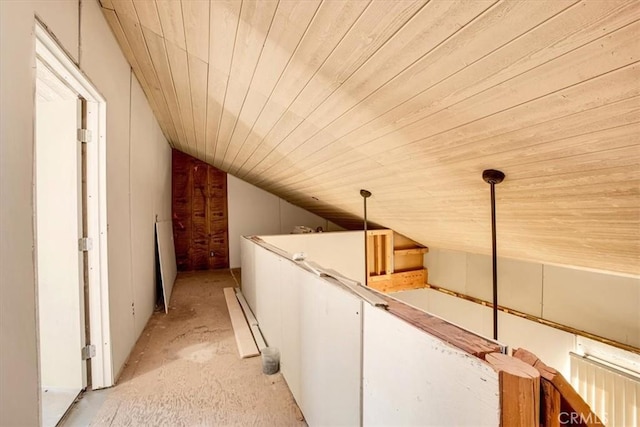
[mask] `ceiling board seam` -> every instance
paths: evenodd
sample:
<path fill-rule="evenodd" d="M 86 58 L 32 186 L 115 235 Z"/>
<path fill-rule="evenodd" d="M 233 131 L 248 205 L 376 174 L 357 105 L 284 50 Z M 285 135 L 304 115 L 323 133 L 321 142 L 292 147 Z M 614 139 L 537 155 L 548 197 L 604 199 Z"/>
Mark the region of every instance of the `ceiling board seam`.
<path fill-rule="evenodd" d="M 374 1 L 370 0 L 367 5 L 342 36 L 336 45 L 332 49 L 310 77 L 296 96 L 289 104 L 282 114 L 265 134 L 259 142 L 255 144 L 254 148 L 242 165 L 239 166 L 238 173 L 246 163 L 246 162 L 252 158 L 257 149 L 280 121 L 295 102 L 311 81 L 316 76 L 319 71 L 332 56 L 335 51 L 340 45 L 353 28 L 361 19 Z M 246 176 L 247 172 L 241 175 Z"/>
<path fill-rule="evenodd" d="M 150 87 L 150 83 L 148 83 L 141 66 L 136 60 L 134 50 L 125 33 L 118 13 L 114 9 L 114 15 L 120 27 L 132 53 L 134 62 L 136 62 L 140 71 L 140 80 L 145 82 L 151 93 L 150 97 L 156 99 Z M 134 10 L 136 13 L 136 18 L 140 27 L 139 29 L 140 35 L 145 47 L 145 52 L 147 55 L 157 82 L 159 82 L 158 76 L 153 63 L 142 29 L 142 25 L 139 21 L 134 3 Z M 164 93 L 160 87 L 160 92 L 165 104 L 166 109 L 169 120 L 174 129 L 176 136 L 178 135 L 177 130 L 173 122 L 173 118 L 169 109 L 166 99 L 164 99 Z M 171 145 L 174 146 L 180 141 L 171 141 Z M 128 19 L 125 16 L 124 19 Z M 155 105 L 158 105 L 157 101 Z M 159 109 L 162 109 L 159 105 Z"/>
<path fill-rule="evenodd" d="M 527 34 L 550 21 L 580 3 L 577 1 L 510 40 L 499 46 L 462 68 L 453 73 L 448 75 L 425 89 L 388 109 L 357 128 L 335 139 L 328 144 L 324 144 L 315 151 L 309 154 L 309 157 L 320 151 L 324 151 L 344 137 L 346 137 L 360 130 L 391 111 L 407 103 L 467 69 L 477 63 L 484 60 L 509 45 L 526 36 Z M 422 61 L 431 54 L 463 32 L 466 27 L 478 21 L 475 21 L 486 13 L 487 13 L 493 8 L 488 8 L 459 29 L 413 63 L 377 88 L 356 104 L 351 107 L 290 151 L 291 154 L 306 144 L 318 134 L 323 131 L 342 118 L 351 111 L 365 103 L 369 98 L 381 90 L 392 82 L 406 73 L 418 63 Z M 276 162 L 270 167 L 274 167 L 278 162 Z"/>
<path fill-rule="evenodd" d="M 186 137 L 187 130 L 185 127 L 185 123 L 179 101 L 175 84 L 175 80 L 174 73 L 172 69 L 171 62 L 168 57 L 167 45 L 167 41 L 165 37 L 160 37 L 161 40 L 164 47 L 163 53 L 171 76 L 171 83 L 175 97 L 176 103 L 178 107 L 178 116 L 177 120 L 179 120 L 181 124 L 183 131 L 185 140 L 180 142 L 181 147 L 181 151 L 188 153 L 191 151 L 189 150 L 185 150 L 186 147 L 190 147 L 187 135 Z M 162 19 L 160 19 L 160 27 L 164 35 L 165 32 L 164 26 L 162 20 Z M 180 135 L 178 135 L 178 139 L 180 139 Z M 180 47 L 176 45 L 178 48 Z M 144 32 L 143 35 L 144 38 Z M 145 40 L 146 43 L 146 37 Z"/>
<path fill-rule="evenodd" d="M 535 147 L 541 146 L 586 136 L 599 134 L 613 130 L 636 126 L 640 121 L 632 121 L 626 123 L 598 129 L 598 130 L 575 134 L 554 139 L 547 139 L 528 145 L 502 151 L 493 151 L 489 154 L 483 154 L 475 157 L 465 156 L 464 161 L 460 160 L 438 161 L 440 167 L 446 166 L 452 164 L 463 164 L 475 160 L 491 157 L 496 157 L 507 153 L 519 151 L 526 147 L 528 149 Z M 509 163 L 510 167 L 527 165 L 543 161 L 535 161 L 527 163 Z M 480 140 L 473 141 L 473 145 L 486 140 L 494 139 L 496 137 L 490 137 Z M 392 163 L 387 163 L 386 166 L 394 165 L 400 163 L 404 163 L 404 160 Z M 638 113 L 640 109 L 630 110 L 627 114 Z M 567 156 L 565 157 L 555 157 L 554 160 L 569 157 L 573 156 Z M 572 146 L 584 144 L 584 142 L 581 142 Z M 456 149 L 462 146 L 456 146 Z"/>
<path fill-rule="evenodd" d="M 636 169 L 635 165 L 628 165 L 624 166 L 607 166 L 600 168 L 590 169 L 591 172 L 605 172 L 609 170 L 617 171 L 630 169 L 635 171 Z M 334 199 L 321 195 L 325 194 L 321 191 L 315 191 L 314 193 L 318 195 L 323 202 L 330 204 L 339 202 L 345 198 L 337 194 Z M 533 180 L 536 181 L 540 181 L 540 176 L 534 177 L 510 178 L 509 183 L 519 183 Z M 571 171 L 565 172 L 553 174 L 545 174 L 544 178 L 561 175 L 570 175 L 578 173 L 582 174 L 582 172 Z M 305 194 L 314 190 L 313 186 L 308 186 L 306 187 L 299 187 L 295 190 Z M 629 179 L 626 177 L 609 182 L 613 183 L 628 183 Z M 592 183 L 580 185 L 572 184 L 570 188 L 591 187 Z M 295 200 L 306 200 L 306 197 L 301 196 L 301 198 L 295 198 Z M 282 191 L 274 190 L 278 192 L 273 194 L 280 194 Z M 423 190 L 423 192 L 430 193 L 429 191 Z M 559 189 L 563 187 L 555 187 Z"/>
<path fill-rule="evenodd" d="M 191 121 L 191 125 L 194 130 L 194 143 L 195 145 L 194 149 L 198 158 L 200 154 L 198 149 L 198 145 L 197 136 L 195 133 L 195 122 L 194 117 L 196 113 L 195 112 L 193 103 L 191 73 L 191 68 L 189 60 L 189 50 L 188 41 L 186 33 L 186 25 L 183 24 L 182 27 L 183 31 L 183 35 L 185 39 L 185 53 L 187 72 L 187 78 L 189 89 L 189 102 L 191 105 L 191 109 L 192 113 L 189 119 Z M 181 18 L 184 24 L 184 11 L 183 0 L 180 0 L 180 8 Z"/>
<path fill-rule="evenodd" d="M 631 100 L 640 98 L 640 96 L 635 96 L 600 105 L 576 112 L 571 113 L 563 116 L 556 117 L 524 127 L 494 135 L 491 135 L 478 140 L 473 140 L 463 144 L 457 145 L 456 149 L 470 145 L 480 143 L 486 141 L 503 137 L 510 134 L 519 132 L 556 121 L 561 119 L 565 119 L 573 116 L 577 116 L 591 111 L 611 106 Z M 305 178 L 295 180 L 298 184 L 310 181 L 319 177 L 316 175 Z M 449 147 L 440 151 L 436 150 L 425 154 L 433 154 L 452 149 Z M 286 186 L 286 182 L 275 186 L 276 190 Z M 351 164 L 355 163 L 355 161 L 343 165 L 344 168 Z M 579 135 L 575 135 L 572 137 L 581 136 Z"/>
<path fill-rule="evenodd" d="M 629 64 L 624 65 L 589 78 L 565 87 L 556 90 L 539 96 L 509 107 L 503 109 L 490 114 L 450 128 L 425 137 L 420 138 L 395 147 L 396 150 L 400 148 L 409 146 L 434 137 L 439 136 L 460 128 L 503 113 L 507 111 L 521 107 L 529 103 L 541 100 L 542 99 L 582 85 L 591 81 L 627 68 L 631 68 L 640 61 L 636 61 Z M 359 147 L 369 144 L 394 132 L 393 131 L 375 138 L 360 146 Z M 342 153 L 341 156 L 344 156 L 357 149 L 351 147 L 346 153 Z M 343 166 L 347 166 L 351 164 L 355 163 L 359 160 L 357 158 Z M 255 185 L 261 185 L 266 179 L 258 180 Z M 277 178 L 274 176 L 270 176 L 270 178 Z M 330 162 L 331 158 L 327 161 Z"/>
<path fill-rule="evenodd" d="M 382 43 L 373 51 L 365 61 L 357 67 L 343 80 L 341 84 L 328 94 L 307 116 L 308 117 L 320 107 L 325 101 L 366 64 L 374 56 L 394 38 L 396 34 L 406 27 L 408 23 L 412 21 L 431 1 L 427 1 L 400 26 Z M 255 165 L 242 176 L 244 177 L 250 173 L 268 157 L 272 153 L 276 150 L 278 146 L 292 134 L 305 120 L 302 120 L 277 144 Z M 280 119 L 276 123 L 265 135 L 259 143 L 259 145 L 263 143 L 264 140 L 271 132 L 280 121 Z M 290 106 L 295 102 L 307 86 L 306 84 L 305 87 L 296 97 Z M 327 57 L 327 61 L 332 56 L 335 50 Z M 282 118 L 289 110 L 287 109 L 280 118 Z M 344 39 L 343 37 L 336 47 L 340 45 Z M 323 67 L 321 66 L 318 71 Z M 353 28 L 352 26 L 349 31 Z M 325 61 L 323 65 L 327 62 Z M 314 76 L 318 73 L 316 72 Z"/>
<path fill-rule="evenodd" d="M 155 107 L 157 111 L 154 110 L 156 118 L 160 117 L 159 122 L 163 134 L 171 146 L 175 147 L 175 142 L 172 137 L 172 131 L 177 139 L 177 132 L 162 90 L 160 90 L 160 99 L 157 99 L 157 96 L 151 87 L 152 83 L 149 82 L 149 78 L 145 75 L 143 70 L 136 58 L 134 51 L 125 35 L 125 41 L 130 48 L 133 63 L 132 68 L 142 87 L 150 93 L 145 93 L 153 109 Z M 146 52 L 149 58 L 149 62 L 152 67 L 152 72 L 157 82 L 158 80 L 152 61 L 150 57 L 144 36 L 141 31 L 141 38 L 145 46 Z M 116 18 L 120 26 L 119 19 L 116 13 Z M 133 3 L 135 13 L 138 14 Z M 167 127 L 166 131 L 163 127 Z M 139 23 L 139 16 L 137 18 Z"/>
<path fill-rule="evenodd" d="M 269 24 L 269 26 L 264 39 L 250 79 L 239 110 L 235 118 L 234 124 L 231 131 L 229 135 L 229 141 L 226 146 L 222 159 L 221 164 L 224 164 L 225 159 L 226 159 L 230 144 L 236 129 L 239 118 L 241 115 L 249 92 L 250 92 L 256 72 L 264 51 L 264 49 L 272 29 L 275 18 L 278 13 L 278 10 L 280 6 L 280 0 L 278 0 Z"/>
<path fill-rule="evenodd" d="M 231 59 L 229 63 L 229 68 L 222 105 L 222 107 L 220 110 L 220 115 L 218 121 L 216 132 L 216 136 L 214 145 L 212 153 L 213 153 L 213 157 L 212 164 L 215 159 L 215 155 L 216 155 L 219 136 L 222 118 L 224 114 L 226 102 L 226 98 L 229 86 L 229 82 L 231 75 L 231 70 L 233 65 L 238 35 L 242 13 L 245 1 L 242 0 L 239 11 L 238 16 L 238 24 L 237 22 L 234 38 L 234 45 L 232 50 Z"/>
<path fill-rule="evenodd" d="M 591 81 L 627 68 L 631 68 L 640 62 L 638 60 L 613 69 L 612 69 L 578 82 L 530 99 L 503 109 L 452 128 L 443 132 L 439 132 L 424 138 L 419 139 L 397 147 L 396 148 L 402 147 L 416 143 L 423 140 L 458 128 L 505 112 L 539 100 L 579 86 Z M 372 142 L 382 137 L 378 137 L 368 142 Z"/>
<path fill-rule="evenodd" d="M 398 76 L 404 73 L 456 34 L 493 8 L 501 1 L 497 0 L 454 32 L 448 36 L 427 52 L 419 57 L 377 88 L 366 97 L 367 98 L 372 94 L 392 81 Z M 271 151 L 260 160 L 248 173 L 249 173 L 259 165 L 299 128 L 306 120 L 310 116 L 321 107 L 328 98 L 340 89 L 343 85 L 340 85 L 310 112 L 305 119 L 302 121 L 273 147 Z M 380 51 L 383 47 L 387 45 L 392 38 L 410 22 L 414 19 L 417 14 L 425 7 L 427 3 L 410 18 L 380 46 L 359 66 L 346 78 L 342 84 L 346 83 Z M 283 156 L 273 164 L 261 172 L 265 173 L 272 168 L 294 150 L 293 150 Z M 317 131 L 312 137 L 321 132 Z M 351 110 L 352 106 L 348 111 Z"/>
<path fill-rule="evenodd" d="M 592 155 L 604 152 L 613 152 L 624 151 L 630 148 L 640 149 L 640 145 L 637 143 L 632 143 L 632 144 L 614 148 L 605 148 L 601 150 L 587 152 L 574 155 L 566 156 L 554 157 L 554 162 L 558 160 L 567 159 Z M 545 163 L 549 160 L 545 160 L 543 161 L 535 161 L 527 163 L 521 163 L 516 166 L 523 166 L 535 164 L 540 163 Z M 592 169 L 582 169 L 584 171 L 588 171 Z M 636 122 L 632 125 L 636 125 L 640 122 Z M 635 156 L 638 158 L 635 160 L 640 160 L 639 156 Z M 640 161 L 638 162 L 640 165 Z M 640 152 L 640 150 L 637 151 Z"/>
<path fill-rule="evenodd" d="M 203 158 L 207 158 L 207 148 L 208 146 L 207 131 L 209 127 L 208 125 L 209 105 L 209 80 L 210 74 L 209 70 L 211 59 L 211 18 L 210 20 L 211 12 L 211 5 L 209 2 L 209 9 L 208 18 L 209 20 L 207 42 L 207 76 L 206 83 L 207 93 L 207 97 L 205 105 L 204 141 L 203 154 Z"/>
<path fill-rule="evenodd" d="M 616 28 L 603 35 L 588 41 L 562 54 L 532 68 L 524 71 L 510 78 L 496 84 L 482 91 L 468 97 L 453 104 L 444 107 L 426 116 L 422 117 L 384 134 L 361 144 L 357 147 L 361 147 L 399 131 L 418 122 L 423 121 L 438 113 L 468 100 L 509 81 L 533 70 L 583 47 L 589 44 L 608 36 L 613 33 L 634 24 L 637 20 Z M 316 154 L 319 150 L 311 154 Z M 330 161 L 334 158 L 331 158 L 327 161 Z M 422 139 L 414 141 L 414 142 L 422 140 Z M 351 133 L 349 133 L 344 136 L 347 136 Z M 570 85 L 565 88 L 571 87 Z M 558 16 L 557 14 L 553 16 Z M 275 164 L 271 166 L 272 168 Z"/>
<path fill-rule="evenodd" d="M 102 9 L 104 9 L 112 11 L 116 12 L 115 11 L 115 9 L 108 7 L 103 4 L 101 0 L 99 0 L 99 4 Z"/>
<path fill-rule="evenodd" d="M 526 146 L 527 149 L 530 148 L 549 144 L 550 143 L 558 142 L 585 136 L 598 134 L 616 129 L 620 129 L 640 124 L 640 121 L 635 121 L 624 124 L 613 126 L 606 128 L 602 128 L 597 130 L 555 139 L 547 140 Z M 466 157 L 464 161 L 471 160 L 475 160 L 487 157 L 492 157 L 498 155 L 502 155 L 506 153 L 515 152 L 519 150 L 519 148 L 512 149 L 479 156 L 477 157 Z M 510 163 L 509 167 L 517 166 L 521 166 L 544 162 L 541 160 L 537 161 L 525 163 Z M 553 160 L 573 157 L 578 155 L 573 156 L 555 157 Z M 609 151 L 609 149 L 603 149 L 605 150 L 591 151 L 588 153 L 596 153 L 605 151 Z M 446 165 L 451 163 L 444 162 L 441 164 Z M 634 110 L 631 112 L 640 112 L 640 110 Z M 624 147 L 616 147 L 620 149 Z M 549 160 L 544 160 L 545 162 Z"/>
<path fill-rule="evenodd" d="M 289 58 L 286 64 L 272 88 L 267 99 L 257 115 L 249 131 L 242 142 L 235 156 L 230 165 L 229 170 L 231 173 L 234 168 L 236 172 L 240 169 L 237 166 L 235 169 L 233 166 L 242 148 L 249 137 L 252 133 L 254 128 L 262 113 L 268 104 L 274 92 L 280 83 L 282 78 L 285 74 L 292 60 L 295 56 L 299 48 L 314 22 L 322 5 L 325 4 L 325 0 L 322 0 L 318 5 L 302 36 L 300 38 L 295 48 Z M 242 112 L 242 111 L 242 107 L 238 116 L 239 118 Z M 233 138 L 233 132 L 231 136 Z"/>
<path fill-rule="evenodd" d="M 468 21 L 454 32 L 442 40 L 435 46 L 401 70 L 399 72 L 372 91 L 366 96 L 330 122 L 291 150 L 286 154 L 291 154 L 307 142 L 350 111 L 368 99 L 374 94 L 408 71 L 426 58 L 433 52 L 453 38 L 478 19 L 498 5 L 501 1 L 496 1 L 477 15 Z M 274 167 L 284 159 L 284 155 L 280 160 L 276 160 L 272 165 L 266 168 L 263 172 L 266 172 Z M 275 148 L 276 148 L 290 136 L 300 125 L 286 135 Z M 327 97 L 308 115 L 310 116 L 319 108 L 320 108 L 329 97 Z M 363 66 L 375 55 L 376 51 L 361 65 Z M 426 89 L 427 90 L 436 85 L 434 85 Z M 341 89 L 337 87 L 336 91 Z M 396 104 L 392 109 L 398 106 Z M 414 99 L 415 96 L 409 99 Z M 270 154 L 269 152 L 265 158 Z"/>

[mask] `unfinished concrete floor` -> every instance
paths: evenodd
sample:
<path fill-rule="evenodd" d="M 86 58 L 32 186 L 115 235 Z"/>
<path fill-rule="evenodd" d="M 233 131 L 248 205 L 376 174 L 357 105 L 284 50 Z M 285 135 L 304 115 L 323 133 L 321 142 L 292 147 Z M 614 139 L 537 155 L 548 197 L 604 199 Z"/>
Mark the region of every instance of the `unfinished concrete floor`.
<path fill-rule="evenodd" d="M 110 390 L 91 421 L 90 425 L 129 426 L 194 426 L 249 425 L 272 426 L 305 425 L 300 412 L 281 374 L 269 376 L 262 374 L 260 357 L 240 360 L 223 292 L 224 287 L 237 286 L 228 269 L 216 271 L 180 273 L 174 287 L 169 313 L 154 313 L 136 345 L 116 386 Z M 67 425 L 75 424 L 73 411 Z"/>

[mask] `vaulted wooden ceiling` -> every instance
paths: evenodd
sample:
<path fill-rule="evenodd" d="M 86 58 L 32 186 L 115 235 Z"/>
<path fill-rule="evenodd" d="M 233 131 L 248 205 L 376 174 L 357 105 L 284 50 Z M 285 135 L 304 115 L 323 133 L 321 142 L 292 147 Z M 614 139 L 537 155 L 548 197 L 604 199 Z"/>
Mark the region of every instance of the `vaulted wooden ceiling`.
<path fill-rule="evenodd" d="M 362 211 L 361 187 L 370 190 L 369 219 L 431 246 L 486 254 L 490 249 L 489 187 L 481 178 L 482 169 L 496 168 L 506 172 L 507 179 L 497 187 L 498 247 L 501 256 L 640 274 L 640 22 L 640 4 L 637 0 L 409 1 L 358 1 L 316 0 L 293 1 L 101 0 L 105 16 L 143 87 L 167 138 L 177 148 L 338 223 L 360 227 Z"/>

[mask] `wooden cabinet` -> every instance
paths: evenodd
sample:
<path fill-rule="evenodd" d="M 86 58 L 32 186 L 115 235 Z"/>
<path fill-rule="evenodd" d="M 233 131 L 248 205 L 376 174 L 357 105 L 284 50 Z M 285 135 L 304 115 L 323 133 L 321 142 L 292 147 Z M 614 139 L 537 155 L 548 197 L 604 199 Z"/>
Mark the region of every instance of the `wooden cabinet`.
<path fill-rule="evenodd" d="M 391 230 L 385 229 L 383 230 L 371 230 L 367 232 L 367 256 L 368 286 L 385 293 L 421 288 L 425 287 L 428 279 L 427 269 L 423 267 L 423 255 L 428 252 L 428 248 L 420 245 L 414 241 Z"/>
<path fill-rule="evenodd" d="M 174 237 L 178 270 L 183 271 L 229 268 L 228 242 L 227 181 L 226 173 L 174 149 L 172 159 L 172 208 Z"/>

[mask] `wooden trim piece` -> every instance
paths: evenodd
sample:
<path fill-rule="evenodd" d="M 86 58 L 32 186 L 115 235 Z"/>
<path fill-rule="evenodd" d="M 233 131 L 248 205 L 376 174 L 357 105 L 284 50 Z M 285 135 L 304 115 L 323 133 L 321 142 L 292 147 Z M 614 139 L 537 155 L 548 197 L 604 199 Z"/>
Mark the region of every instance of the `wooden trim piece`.
<path fill-rule="evenodd" d="M 236 296 L 244 313 L 251 330 L 254 339 L 260 352 L 262 353 L 262 350 L 267 347 L 259 326 L 258 322 L 250 308 L 242 292 L 239 288 L 235 288 Z"/>
<path fill-rule="evenodd" d="M 540 401 L 540 373 L 530 365 L 518 359 L 499 353 L 487 354 L 485 360 L 499 373 L 500 393 L 500 415 L 501 419 L 500 426 L 511 427 L 521 426 L 526 427 L 539 425 Z"/>
<path fill-rule="evenodd" d="M 406 290 L 417 289 L 426 287 L 427 279 L 427 269 L 421 269 L 383 275 L 369 278 L 370 281 L 369 286 L 381 292 L 387 293 L 392 292 L 397 292 Z"/>
<path fill-rule="evenodd" d="M 499 344 L 495 342 L 482 337 L 460 327 L 452 324 L 445 320 L 408 305 L 391 297 L 369 288 L 388 304 L 388 311 L 403 320 L 417 328 L 438 338 L 445 342 L 481 359 L 490 353 L 497 353 L 501 352 L 502 348 Z"/>
<path fill-rule="evenodd" d="M 619 342 L 603 337 L 581 330 L 577 329 L 551 321 L 532 315 L 499 305 L 497 310 L 510 314 L 566 332 L 581 336 L 618 348 L 640 355 L 640 349 L 631 345 Z M 492 303 L 481 299 L 457 292 L 451 290 L 427 283 L 425 287 L 459 298 L 488 307 L 492 307 Z"/>
<path fill-rule="evenodd" d="M 247 358 L 257 356 L 260 354 L 252 335 L 239 303 L 234 292 L 234 288 L 229 287 L 224 289 L 225 300 L 226 300 L 231 322 L 236 340 L 240 357 L 244 359 Z"/>
<path fill-rule="evenodd" d="M 428 253 L 428 248 L 424 247 L 419 247 L 421 248 L 398 249 L 394 250 L 394 255 L 396 256 L 411 255 L 415 255 Z"/>
<path fill-rule="evenodd" d="M 592 427 L 603 426 L 602 422 L 589 406 L 561 374 L 556 370 L 546 365 L 534 354 L 524 349 L 516 349 L 513 353 L 513 357 L 521 360 L 534 368 L 540 373 L 541 379 L 544 385 L 543 388 L 544 398 L 548 395 L 551 401 L 543 403 L 543 407 L 546 412 L 543 413 L 543 421 L 549 423 L 542 426 L 557 426 L 561 420 L 561 413 L 567 413 L 570 419 L 572 413 L 577 413 L 582 426 Z"/>

